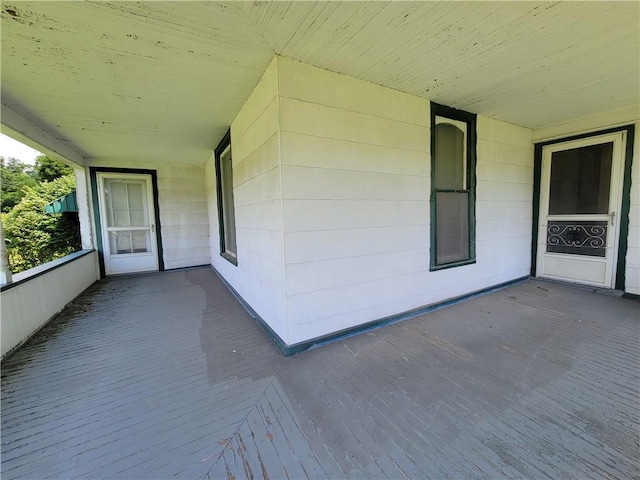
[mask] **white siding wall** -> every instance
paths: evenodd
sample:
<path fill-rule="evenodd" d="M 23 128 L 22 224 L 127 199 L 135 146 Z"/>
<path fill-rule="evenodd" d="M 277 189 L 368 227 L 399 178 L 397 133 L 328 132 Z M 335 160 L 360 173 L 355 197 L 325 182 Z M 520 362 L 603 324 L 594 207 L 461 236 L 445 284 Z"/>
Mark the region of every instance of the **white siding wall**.
<path fill-rule="evenodd" d="M 430 154 L 429 101 L 279 57 L 274 60 L 232 126 L 232 139 L 239 266 L 235 267 L 219 256 L 213 158 L 205 167 L 212 241 L 211 262 L 288 345 L 527 276 L 530 270 L 533 187 L 533 131 L 480 116 L 477 123 L 476 264 L 429 272 L 430 226 Z M 640 290 L 640 167 L 636 159 L 633 170 L 631 222 L 627 263 L 627 292 L 636 293 Z M 535 132 L 538 140 L 612 126 L 608 115 L 605 121 L 577 122 Z"/>
<path fill-rule="evenodd" d="M 477 124 L 477 148 L 476 229 L 476 274 L 485 286 L 497 284 L 530 274 L 533 196 L 533 147 L 531 142 L 532 132 L 527 129 L 479 116 Z"/>
<path fill-rule="evenodd" d="M 288 337 L 287 343 L 291 344 L 521 277 L 529 273 L 532 211 L 533 153 L 530 130 L 483 118 L 478 119 L 477 264 L 429 273 L 429 235 L 430 153 L 429 104 L 426 100 L 279 57 L 279 82 L 281 130 Z"/>
<path fill-rule="evenodd" d="M 157 174 L 162 243 L 165 269 L 170 269 L 210 264 L 210 248 L 207 194 L 205 187 L 205 167 L 191 167 L 139 162 L 128 162 L 124 164 L 102 160 L 87 161 L 88 166 L 156 170 Z"/>
<path fill-rule="evenodd" d="M 1 355 L 3 356 L 23 342 L 59 312 L 70 302 L 98 279 L 99 275 L 96 266 L 96 253 L 92 252 L 25 282 L 3 291 L 0 295 L 0 305 Z M 14 275 L 14 281 L 19 281 L 28 271 L 21 274 Z M 47 267 L 45 265 L 31 270 L 36 270 Z"/>
<path fill-rule="evenodd" d="M 548 127 L 534 132 L 534 141 L 538 142 L 596 131 L 622 125 L 635 124 L 635 137 L 632 169 L 628 241 L 628 249 L 626 259 L 625 282 L 625 292 L 640 295 L 640 119 L 640 113 L 637 107 L 610 112 L 599 115 L 582 118 L 574 121 Z"/>
<path fill-rule="evenodd" d="M 213 156 L 206 165 L 206 182 L 211 238 L 211 263 L 252 307 L 286 343 L 288 337 L 285 315 L 282 202 L 280 156 L 279 103 L 277 92 L 277 60 L 274 60 L 231 125 L 234 196 L 238 263 L 237 267 L 220 256 L 215 173 L 215 164 Z"/>

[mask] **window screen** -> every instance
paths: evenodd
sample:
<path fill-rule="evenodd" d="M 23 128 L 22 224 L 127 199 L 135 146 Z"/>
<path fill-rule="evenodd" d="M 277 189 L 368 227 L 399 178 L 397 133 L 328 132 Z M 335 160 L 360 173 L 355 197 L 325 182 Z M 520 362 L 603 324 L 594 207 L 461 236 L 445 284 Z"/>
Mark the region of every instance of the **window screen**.
<path fill-rule="evenodd" d="M 233 176 L 231 150 L 228 146 L 221 156 L 220 162 L 221 174 L 222 194 L 224 229 L 225 251 L 230 254 L 235 255 L 236 251 L 236 236 L 233 193 Z"/>
<path fill-rule="evenodd" d="M 474 223 L 475 203 L 475 115 L 460 111 L 432 103 L 432 203 L 431 270 L 473 262 L 475 254 Z"/>
<path fill-rule="evenodd" d="M 230 136 L 230 130 L 225 135 L 215 151 L 218 206 L 219 229 L 220 237 L 220 249 L 221 255 L 232 263 L 237 264 L 236 228 L 235 221 L 235 212 L 233 190 L 233 178 L 232 155 Z"/>
<path fill-rule="evenodd" d="M 469 258 L 469 192 L 438 192 L 437 195 L 436 229 L 437 235 L 437 263 L 438 265 L 461 261 Z"/>

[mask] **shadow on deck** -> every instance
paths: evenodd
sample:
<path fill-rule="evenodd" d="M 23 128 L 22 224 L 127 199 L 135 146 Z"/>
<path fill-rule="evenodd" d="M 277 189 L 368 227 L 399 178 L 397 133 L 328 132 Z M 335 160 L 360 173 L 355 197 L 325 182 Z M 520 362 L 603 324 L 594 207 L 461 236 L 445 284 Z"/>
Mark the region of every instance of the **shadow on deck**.
<path fill-rule="evenodd" d="M 639 474 L 640 326 L 638 302 L 535 280 L 285 359 L 209 268 L 152 275 L 108 279 L 95 285 L 2 366 L 2 478 L 310 478 L 595 478 L 637 478 Z"/>

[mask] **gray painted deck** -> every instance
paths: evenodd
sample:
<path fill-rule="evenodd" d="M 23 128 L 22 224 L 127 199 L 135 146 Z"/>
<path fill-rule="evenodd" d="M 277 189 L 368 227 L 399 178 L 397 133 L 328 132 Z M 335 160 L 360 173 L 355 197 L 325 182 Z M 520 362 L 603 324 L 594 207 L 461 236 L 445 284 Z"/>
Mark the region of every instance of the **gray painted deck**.
<path fill-rule="evenodd" d="M 106 280 L 97 284 L 2 366 L 2 479 L 25 478 L 631 478 L 640 477 L 640 310 L 638 302 L 552 283 L 532 281 L 285 359 L 209 268 Z"/>

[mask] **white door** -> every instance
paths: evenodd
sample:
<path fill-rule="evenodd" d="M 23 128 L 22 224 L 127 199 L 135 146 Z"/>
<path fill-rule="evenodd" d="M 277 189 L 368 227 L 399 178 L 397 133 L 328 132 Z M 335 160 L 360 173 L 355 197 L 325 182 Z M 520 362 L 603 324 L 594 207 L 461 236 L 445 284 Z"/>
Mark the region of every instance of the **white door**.
<path fill-rule="evenodd" d="M 623 173 L 623 147 L 625 143 L 625 133 L 621 132 L 550 145 L 543 148 L 541 180 L 537 260 L 537 276 L 609 288 L 614 288 L 619 228 Z"/>
<path fill-rule="evenodd" d="M 155 220 L 151 176 L 141 174 L 97 173 L 104 262 L 106 275 L 158 270 L 158 257 L 155 227 Z"/>

